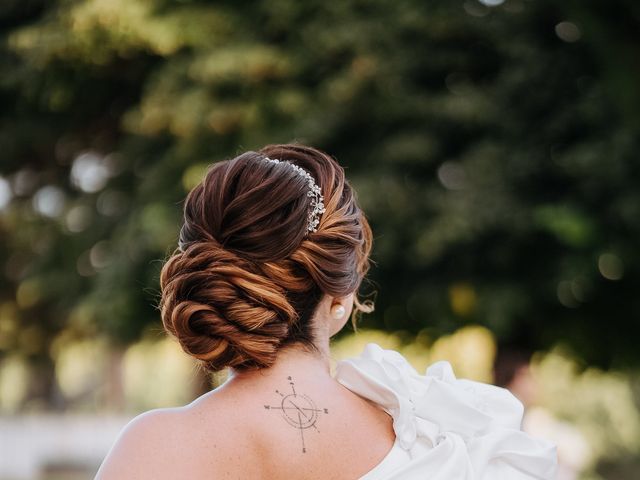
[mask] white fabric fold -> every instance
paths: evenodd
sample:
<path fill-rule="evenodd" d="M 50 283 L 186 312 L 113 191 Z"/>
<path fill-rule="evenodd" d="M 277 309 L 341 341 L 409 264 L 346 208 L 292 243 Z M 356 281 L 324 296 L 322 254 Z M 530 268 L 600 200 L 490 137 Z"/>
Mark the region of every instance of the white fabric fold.
<path fill-rule="evenodd" d="M 360 356 L 337 362 L 336 380 L 355 393 L 374 402 L 391 415 L 396 436 L 394 447 L 380 464 L 362 478 L 368 480 L 423 480 L 553 480 L 556 474 L 557 462 L 556 446 L 548 441 L 530 436 L 521 430 L 523 406 L 507 389 L 466 379 L 457 379 L 450 364 L 443 360 L 430 365 L 425 375 L 420 375 L 401 354 L 395 351 L 382 349 L 378 344 L 369 343 Z"/>

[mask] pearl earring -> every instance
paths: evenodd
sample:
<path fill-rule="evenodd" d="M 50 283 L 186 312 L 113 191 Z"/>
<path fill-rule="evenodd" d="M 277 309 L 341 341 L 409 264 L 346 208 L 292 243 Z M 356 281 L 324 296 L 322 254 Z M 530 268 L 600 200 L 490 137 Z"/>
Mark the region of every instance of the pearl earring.
<path fill-rule="evenodd" d="M 336 304 L 331 307 L 331 314 L 334 319 L 339 320 L 345 315 L 346 311 L 345 307 L 341 304 Z"/>

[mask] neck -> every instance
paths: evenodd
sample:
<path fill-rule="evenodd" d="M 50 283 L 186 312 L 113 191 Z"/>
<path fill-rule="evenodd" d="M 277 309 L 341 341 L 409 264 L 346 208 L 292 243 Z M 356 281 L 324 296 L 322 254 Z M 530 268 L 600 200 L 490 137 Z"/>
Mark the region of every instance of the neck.
<path fill-rule="evenodd" d="M 229 378 L 226 383 L 239 385 L 246 383 L 257 384 L 255 383 L 291 376 L 298 378 L 307 378 L 330 377 L 329 332 L 316 331 L 316 341 L 313 349 L 298 344 L 294 344 L 281 348 L 273 365 L 267 368 L 247 370 L 231 370 Z"/>

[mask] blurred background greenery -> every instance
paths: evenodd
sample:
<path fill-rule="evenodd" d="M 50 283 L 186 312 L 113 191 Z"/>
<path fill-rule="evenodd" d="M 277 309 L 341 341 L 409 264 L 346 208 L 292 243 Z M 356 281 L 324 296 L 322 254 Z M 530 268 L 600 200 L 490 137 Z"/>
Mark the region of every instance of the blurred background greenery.
<path fill-rule="evenodd" d="M 376 311 L 361 321 L 362 333 L 345 332 L 336 342 L 336 358 L 356 354 L 368 340 L 402 350 L 419 369 L 442 357 L 452 362 L 458 375 L 508 386 L 527 404 L 526 428 L 557 440 L 564 467 L 561 478 L 634 479 L 640 475 L 640 257 L 637 246 L 640 239 L 640 3 L 632 1 L 468 0 L 217 1 L 193 0 L 1 0 L 0 13 L 0 418 L 8 421 L 34 415 L 119 414 L 128 417 L 143 409 L 184 403 L 223 378 L 203 378 L 184 354 L 162 334 L 157 305 L 161 263 L 176 245 L 183 198 L 211 163 L 269 143 L 300 141 L 328 151 L 343 164 L 375 231 L 374 266 L 364 292 L 376 292 Z M 65 473 L 52 468 L 47 478 L 77 478 Z M 11 442 L 0 428 L 0 442 Z"/>

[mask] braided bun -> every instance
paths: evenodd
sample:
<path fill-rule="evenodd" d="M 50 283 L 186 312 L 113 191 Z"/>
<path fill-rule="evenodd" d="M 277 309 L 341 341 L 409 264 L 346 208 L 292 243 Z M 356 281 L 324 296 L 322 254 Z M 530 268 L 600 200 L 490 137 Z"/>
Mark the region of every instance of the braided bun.
<path fill-rule="evenodd" d="M 161 293 L 160 310 L 165 329 L 178 340 L 184 350 L 201 361 L 206 368 L 215 371 L 226 367 L 243 368 L 263 368 L 272 365 L 282 345 L 298 342 L 313 348 L 312 316 L 323 293 L 339 296 L 355 292 L 368 268 L 368 257 L 371 245 L 370 229 L 345 179 L 343 170 L 331 157 L 315 149 L 298 145 L 267 146 L 260 153 L 248 152 L 233 159 L 217 163 L 210 168 L 202 182 L 189 192 L 184 205 L 184 223 L 180 232 L 179 246 L 163 266 L 160 277 Z M 309 171 L 323 191 L 326 208 L 316 232 L 306 232 L 308 209 L 307 183 L 289 166 L 260 161 L 267 155 L 273 158 L 285 159 Z"/>
<path fill-rule="evenodd" d="M 176 337 L 186 352 L 205 362 L 210 369 L 218 370 L 227 366 L 238 367 L 246 365 L 266 366 L 274 361 L 279 344 L 289 335 L 289 328 L 298 315 L 286 298 L 286 292 L 268 278 L 256 272 L 251 263 L 224 249 L 215 241 L 192 244 L 186 250 L 171 257 L 163 269 L 161 277 L 161 287 L 166 298 L 162 312 L 164 327 Z"/>

